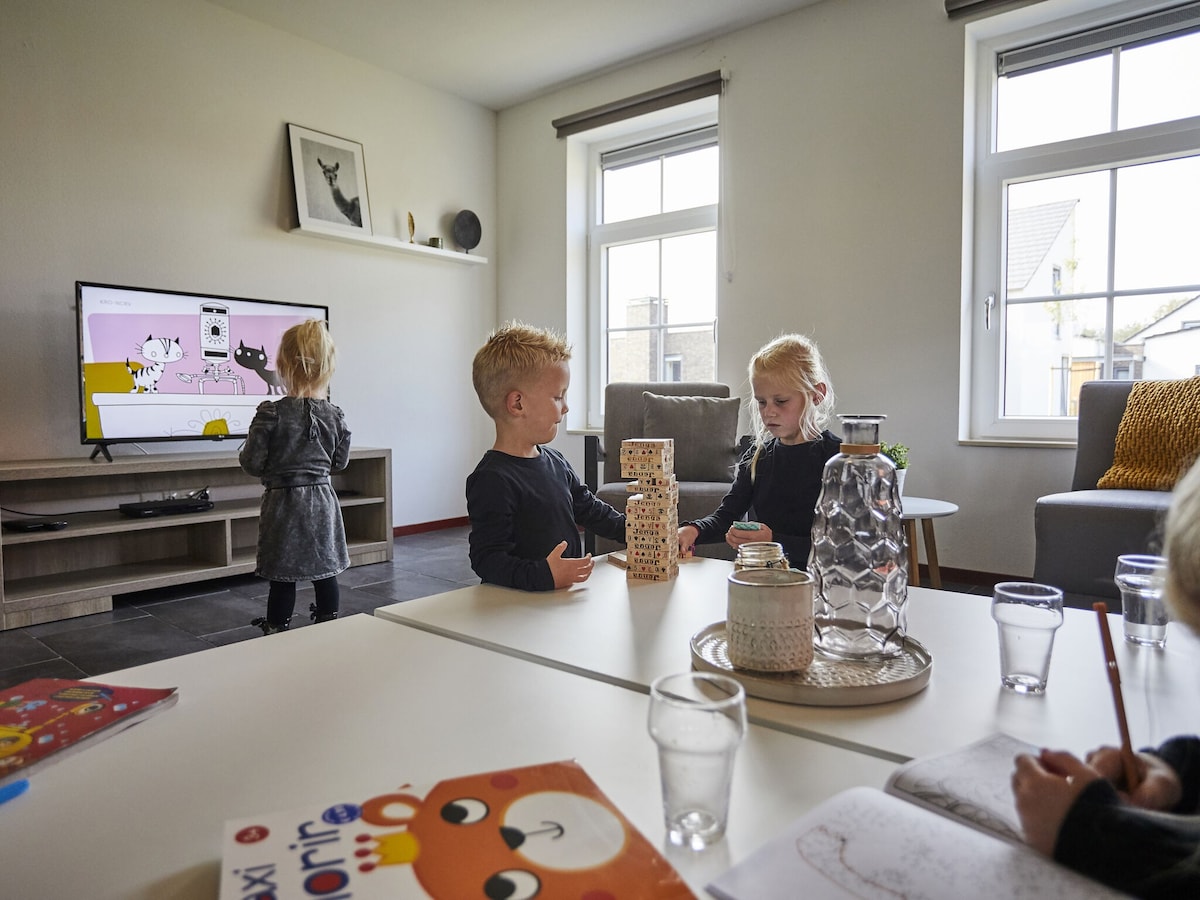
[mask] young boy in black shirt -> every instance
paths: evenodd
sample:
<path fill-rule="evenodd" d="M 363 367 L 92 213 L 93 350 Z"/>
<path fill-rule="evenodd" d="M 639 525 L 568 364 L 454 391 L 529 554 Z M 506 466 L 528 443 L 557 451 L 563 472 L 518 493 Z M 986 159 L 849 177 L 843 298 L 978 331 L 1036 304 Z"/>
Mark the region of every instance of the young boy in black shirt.
<path fill-rule="evenodd" d="M 596 497 L 580 480 L 561 453 L 543 445 L 553 440 L 566 413 L 570 350 L 564 338 L 550 331 L 512 321 L 493 332 L 473 360 L 473 383 L 482 406 L 495 423 L 496 441 L 467 479 L 466 494 L 471 530 L 469 538 L 471 565 L 483 582 L 533 591 L 554 590 L 586 581 L 595 565 L 590 555 L 583 556 L 578 525 L 610 540 L 625 541 L 625 516 Z"/>

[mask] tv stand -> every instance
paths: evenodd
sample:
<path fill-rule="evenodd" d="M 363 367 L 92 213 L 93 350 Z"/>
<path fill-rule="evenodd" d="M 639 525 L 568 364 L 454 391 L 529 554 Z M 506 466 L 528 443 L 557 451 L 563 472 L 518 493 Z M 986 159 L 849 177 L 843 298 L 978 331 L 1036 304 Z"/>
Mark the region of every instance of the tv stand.
<path fill-rule="evenodd" d="M 102 442 L 96 444 L 88 460 L 95 460 L 98 454 L 102 454 L 109 463 L 113 462 L 113 458 L 108 448 L 108 444 Z"/>
<path fill-rule="evenodd" d="M 0 505 L 68 522 L 61 530 L 0 531 L 0 631 L 110 610 L 115 595 L 254 572 L 261 483 L 242 471 L 235 451 L 122 457 L 100 467 L 82 458 L 0 462 Z M 348 468 L 332 477 L 343 515 L 352 566 L 391 560 L 393 553 L 390 449 L 352 448 Z M 206 486 L 214 506 L 209 510 L 133 518 L 119 513 L 119 504 L 180 496 Z"/>

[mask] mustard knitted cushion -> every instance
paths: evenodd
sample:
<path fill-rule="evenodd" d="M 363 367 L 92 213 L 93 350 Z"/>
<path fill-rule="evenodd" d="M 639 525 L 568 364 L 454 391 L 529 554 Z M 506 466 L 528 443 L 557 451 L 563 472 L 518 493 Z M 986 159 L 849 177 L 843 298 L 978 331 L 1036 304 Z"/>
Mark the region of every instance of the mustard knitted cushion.
<path fill-rule="evenodd" d="M 1133 386 L 1117 432 L 1113 464 L 1098 482 L 1097 487 L 1103 489 L 1171 490 L 1200 454 L 1200 375 L 1189 379 L 1137 382 Z"/>

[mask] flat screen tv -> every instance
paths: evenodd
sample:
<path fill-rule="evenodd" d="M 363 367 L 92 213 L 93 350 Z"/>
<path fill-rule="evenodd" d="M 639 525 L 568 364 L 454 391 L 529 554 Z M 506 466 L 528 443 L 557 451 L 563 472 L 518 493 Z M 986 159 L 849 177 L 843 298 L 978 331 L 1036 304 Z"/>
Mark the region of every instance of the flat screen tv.
<path fill-rule="evenodd" d="M 275 358 L 281 336 L 290 326 L 312 318 L 328 322 L 328 308 L 323 306 L 80 282 L 76 282 L 79 353 L 81 441 L 111 459 L 106 446 L 112 443 L 244 439 L 258 403 L 285 392 L 275 372 Z"/>

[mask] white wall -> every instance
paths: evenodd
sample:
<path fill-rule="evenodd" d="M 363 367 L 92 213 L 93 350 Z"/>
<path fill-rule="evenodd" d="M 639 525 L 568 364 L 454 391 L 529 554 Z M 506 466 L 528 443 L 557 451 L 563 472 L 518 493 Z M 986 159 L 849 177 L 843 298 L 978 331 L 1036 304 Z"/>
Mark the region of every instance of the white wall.
<path fill-rule="evenodd" d="M 341 360 L 332 395 L 345 410 L 357 445 L 393 448 L 396 525 L 464 516 L 463 479 L 492 438 L 469 383 L 470 359 L 495 320 L 496 266 L 463 265 L 289 234 L 295 211 L 285 123 L 292 122 L 363 143 L 375 233 L 407 236 L 406 214 L 413 211 L 419 237 L 449 232 L 449 220 L 463 207 L 477 212 L 484 226 L 479 255 L 496 257 L 495 113 L 326 50 L 210 4 L 183 0 L 9 0 L 0 29 L 0 314 L 0 459 L 80 456 L 73 287 L 75 279 L 328 305 Z M 116 446 L 113 453 L 137 453 L 136 447 Z"/>
<path fill-rule="evenodd" d="M 905 491 L 959 503 L 961 513 L 937 524 L 941 565 L 1017 576 L 1033 573 L 1033 501 L 1070 484 L 1073 454 L 1070 450 L 965 446 L 957 441 L 961 283 L 964 25 L 947 20 L 942 0 L 830 0 L 692 48 L 629 67 L 501 112 L 498 133 L 499 237 L 499 314 L 566 329 L 571 323 L 565 300 L 580 291 L 565 261 L 574 228 L 564 197 L 568 166 L 567 143 L 555 139 L 551 119 L 721 67 L 732 74 L 721 123 L 732 175 L 728 186 L 736 249 L 735 279 L 719 291 L 719 378 L 745 394 L 745 362 L 756 348 L 783 330 L 803 330 L 815 336 L 828 360 L 842 412 L 886 412 L 885 438 L 910 444 L 913 461 Z M 581 439 L 564 441 L 575 465 L 582 465 Z M 576 378 L 571 402 L 583 403 L 584 387 Z M 583 332 L 571 330 L 579 348 Z"/>

